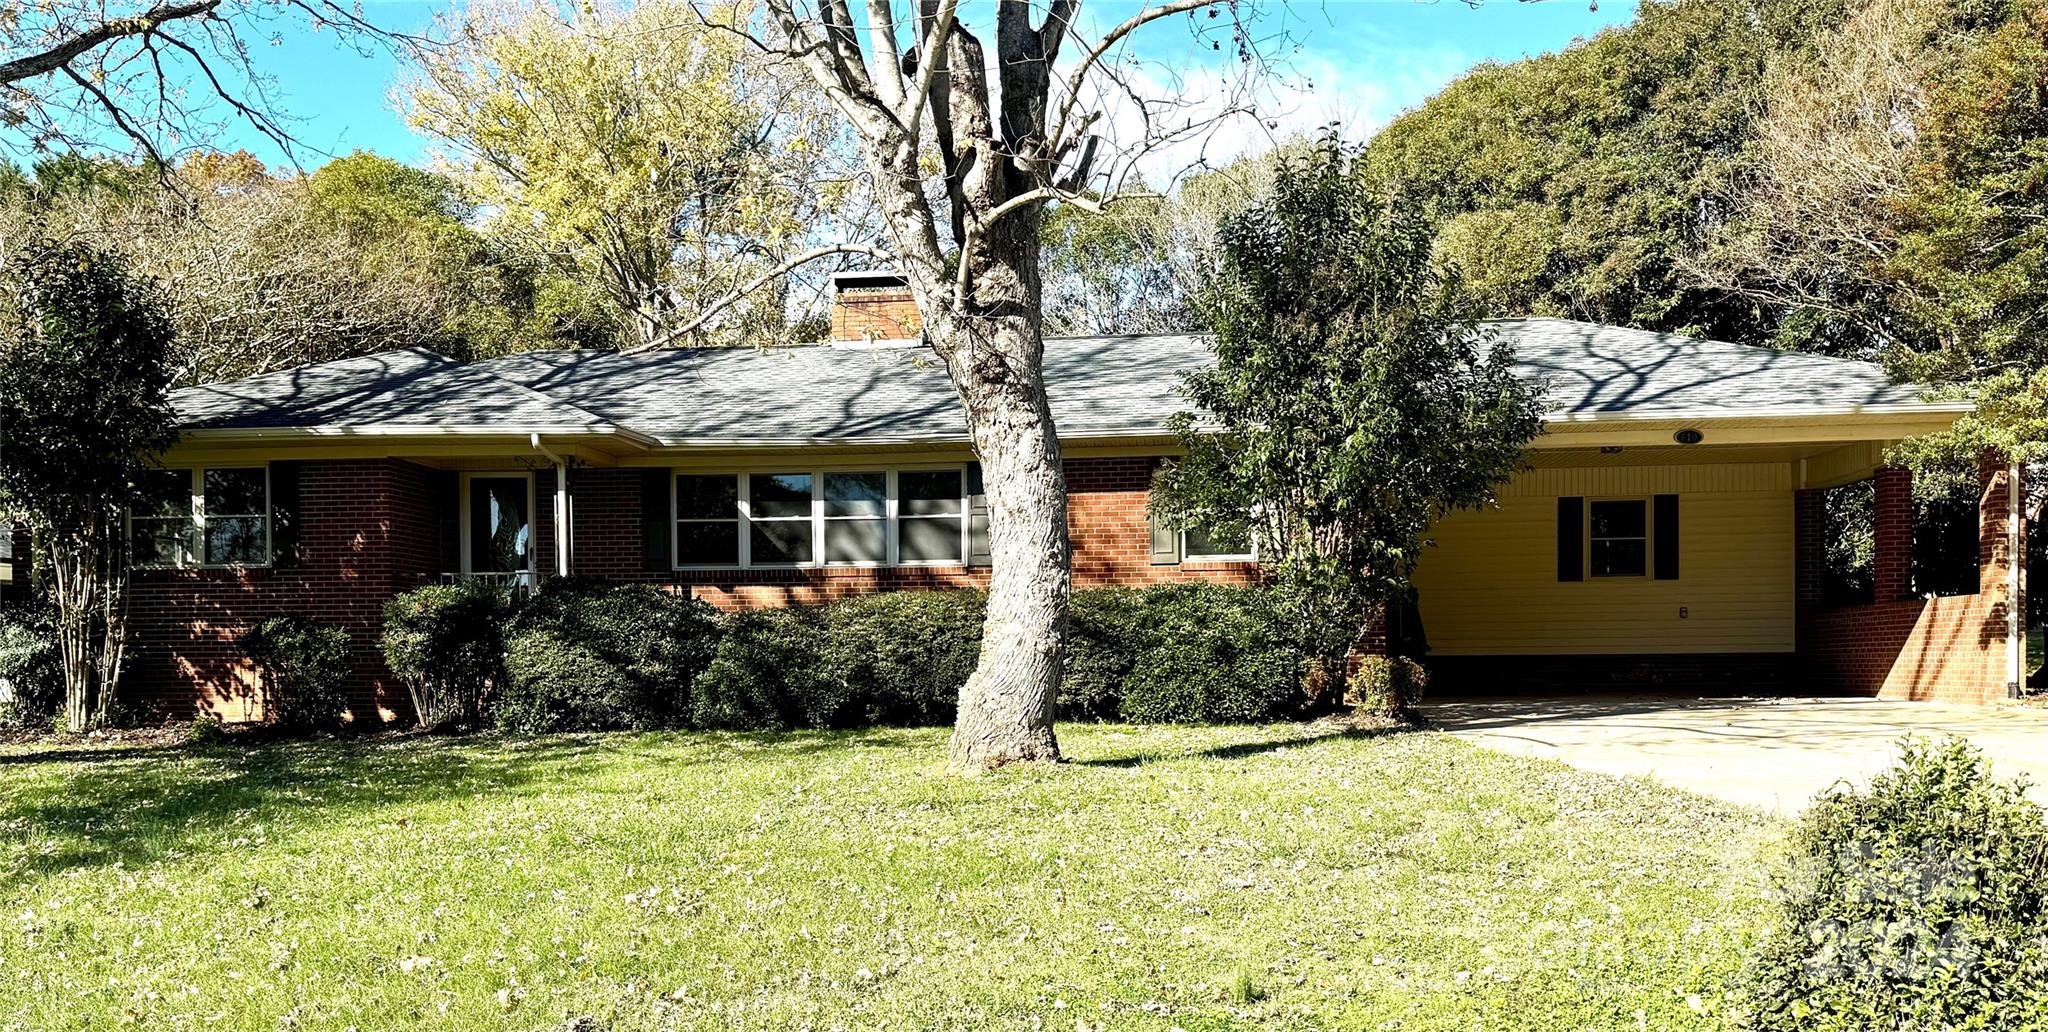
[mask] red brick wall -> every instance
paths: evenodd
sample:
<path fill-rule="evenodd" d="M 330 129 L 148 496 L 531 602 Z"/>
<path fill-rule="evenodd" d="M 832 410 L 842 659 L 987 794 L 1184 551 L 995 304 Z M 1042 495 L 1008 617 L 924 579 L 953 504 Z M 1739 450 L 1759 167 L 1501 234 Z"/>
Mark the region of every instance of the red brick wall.
<path fill-rule="evenodd" d="M 451 568 L 445 508 L 454 500 L 436 495 L 434 471 L 399 461 L 309 462 L 301 481 L 303 559 L 296 567 L 276 569 L 138 571 L 131 610 L 134 659 L 122 694 L 163 719 L 187 719 L 202 710 L 233 721 L 262 718 L 257 677 L 233 643 L 250 626 L 271 614 L 296 613 L 344 626 L 356 639 L 352 685 L 358 713 L 375 724 L 410 720 L 409 698 L 383 665 L 378 652 L 382 605 L 389 597 Z M 960 567 L 767 570 L 695 574 L 645 570 L 639 469 L 572 470 L 572 572 L 582 575 L 670 584 L 724 608 L 818 602 L 874 591 L 986 587 L 987 570 Z M 1250 563 L 1151 564 L 1146 508 L 1151 459 L 1078 459 L 1067 463 L 1076 588 L 1202 580 L 1249 584 L 1258 570 Z M 552 469 L 536 474 L 535 548 L 542 572 L 553 571 Z"/>
<path fill-rule="evenodd" d="M 1817 595 L 1809 601 L 1802 579 L 1799 651 L 1806 677 L 1819 686 L 1852 693 L 1902 699 L 1982 703 L 2006 697 L 2010 674 L 2007 656 L 2008 615 L 2019 600 L 2012 597 L 2009 575 L 2014 560 L 2009 535 L 2011 476 L 2004 464 L 1987 458 L 1982 471 L 1979 548 L 1980 587 L 1977 594 L 1929 599 L 1903 598 L 1911 543 L 1910 478 L 1903 470 L 1879 471 L 1877 543 L 1874 571 L 1879 590 L 1874 604 L 1821 610 Z M 1824 544 L 1810 525 L 1818 518 L 1817 492 L 1803 492 L 1798 507 L 1802 572 Z"/>
<path fill-rule="evenodd" d="M 273 615 L 298 613 L 340 626 L 355 636 L 351 683 L 354 718 L 375 724 L 403 719 L 411 712 L 408 697 L 384 667 L 377 646 L 384 600 L 434 571 L 436 564 L 436 516 L 431 508 L 427 469 L 395 460 L 307 463 L 301 478 L 302 560 L 290 568 L 237 570 L 143 570 L 134 575 L 130 608 L 131 662 L 121 690 L 122 699 L 161 719 L 186 719 L 202 711 L 233 721 L 262 717 L 257 677 L 234 644 L 237 637 L 256 622 Z"/>

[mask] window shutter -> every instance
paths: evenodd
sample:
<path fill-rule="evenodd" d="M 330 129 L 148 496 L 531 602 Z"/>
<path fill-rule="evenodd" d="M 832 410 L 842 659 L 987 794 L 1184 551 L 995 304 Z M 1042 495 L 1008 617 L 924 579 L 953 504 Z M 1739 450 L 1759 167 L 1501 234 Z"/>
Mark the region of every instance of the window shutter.
<path fill-rule="evenodd" d="M 301 505 L 301 477 L 303 462 L 272 462 L 269 469 L 271 512 L 270 540 L 271 544 L 270 565 L 279 568 L 297 567 L 302 562 Z"/>
<path fill-rule="evenodd" d="M 969 535 L 969 551 L 968 562 L 970 566 L 992 566 L 992 558 L 989 531 L 989 509 L 984 487 L 982 466 L 978 461 L 968 463 L 966 470 L 968 501 Z"/>
<path fill-rule="evenodd" d="M 1181 562 L 1180 536 L 1177 529 L 1167 525 L 1152 509 L 1148 492 L 1147 503 L 1147 516 L 1150 539 L 1150 561 L 1152 565 L 1174 565 Z M 1168 460 L 1155 458 L 1153 466 L 1155 476 L 1159 468 Z"/>
<path fill-rule="evenodd" d="M 643 469 L 641 477 L 641 504 L 644 550 L 644 570 L 650 572 L 669 572 L 674 566 L 671 555 L 672 532 L 671 528 L 674 502 L 673 481 L 670 469 Z"/>
<path fill-rule="evenodd" d="M 433 497 L 433 511 L 438 514 L 437 545 L 440 572 L 450 573 L 462 570 L 461 533 L 460 473 L 454 470 L 438 470 L 431 473 L 430 487 Z"/>
<path fill-rule="evenodd" d="M 1679 496 L 1675 494 L 1660 494 L 1653 497 L 1651 533 L 1654 552 L 1653 558 L 1654 580 L 1675 580 L 1679 578 L 1680 527 L 1679 512 Z"/>
<path fill-rule="evenodd" d="M 1557 514 L 1557 576 L 1559 581 L 1582 581 L 1584 577 L 1584 549 L 1585 545 L 1584 498 L 1576 496 L 1558 498 Z"/>

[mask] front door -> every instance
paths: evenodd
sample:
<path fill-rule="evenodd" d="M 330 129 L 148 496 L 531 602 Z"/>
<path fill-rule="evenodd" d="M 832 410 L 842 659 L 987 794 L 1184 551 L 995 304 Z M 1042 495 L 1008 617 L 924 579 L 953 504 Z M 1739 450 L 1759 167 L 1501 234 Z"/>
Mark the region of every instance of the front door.
<path fill-rule="evenodd" d="M 530 578 L 534 560 L 531 485 L 530 476 L 475 475 L 468 478 L 468 519 L 465 531 L 465 573 L 502 576 L 508 580 L 523 582 Z"/>

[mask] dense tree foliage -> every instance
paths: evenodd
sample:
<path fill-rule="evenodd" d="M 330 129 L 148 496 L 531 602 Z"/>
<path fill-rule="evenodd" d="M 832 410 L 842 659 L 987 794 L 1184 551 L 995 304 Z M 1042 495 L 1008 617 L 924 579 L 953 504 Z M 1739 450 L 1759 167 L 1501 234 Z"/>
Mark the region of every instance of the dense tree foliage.
<path fill-rule="evenodd" d="M 705 306 L 802 250 L 845 193 L 837 136 L 823 93 L 788 62 L 771 60 L 732 33 L 705 26 L 682 0 L 555 6 L 495 0 L 467 5 L 447 28 L 453 45 L 421 51 L 402 94 L 412 126 L 447 145 L 465 191 L 494 214 L 489 231 L 601 300 L 623 343 L 651 347 L 674 342 Z M 724 314 L 719 327 L 739 336 L 783 330 L 784 292 L 771 291 Z"/>
<path fill-rule="evenodd" d="M 65 724 L 76 733 L 107 720 L 123 667 L 128 557 L 121 518 L 145 469 L 176 438 L 166 388 L 174 331 L 155 285 L 133 275 L 118 254 L 76 243 L 32 242 L 7 248 L 0 285 L 0 448 L 0 526 L 19 519 L 31 527 L 48 563 L 57 609 L 58 640 L 66 686 Z"/>
<path fill-rule="evenodd" d="M 174 383 L 206 382 L 312 362 L 415 345 L 469 358 L 554 342 L 604 340 L 601 318 L 562 298 L 574 296 L 470 227 L 473 212 L 445 178 L 374 155 L 360 153 L 335 160 L 309 175 L 274 174 L 250 155 L 205 153 L 190 156 L 172 170 L 64 155 L 0 177 L 0 236 L 22 240 L 41 234 L 77 238 L 123 254 L 129 265 L 163 285 L 178 333 L 171 368 Z"/>
<path fill-rule="evenodd" d="M 1271 196 L 1223 223 L 1219 264 L 1197 299 L 1215 334 L 1216 366 L 1187 375 L 1187 395 L 1203 412 L 1175 417 L 1188 455 L 1160 475 L 1152 504 L 1160 518 L 1236 540 L 1254 538 L 1277 574 L 1282 611 L 1320 663 L 1325 698 L 1334 702 L 1345 657 L 1375 611 L 1405 589 L 1432 523 L 1451 509 L 1479 505 L 1518 467 L 1523 446 L 1541 429 L 1534 390 L 1512 372 L 1512 350 L 1486 336 L 1455 269 L 1432 259 L 1433 227 L 1411 203 L 1387 197 L 1355 154 L 1328 140 L 1305 155 L 1282 160 Z"/>

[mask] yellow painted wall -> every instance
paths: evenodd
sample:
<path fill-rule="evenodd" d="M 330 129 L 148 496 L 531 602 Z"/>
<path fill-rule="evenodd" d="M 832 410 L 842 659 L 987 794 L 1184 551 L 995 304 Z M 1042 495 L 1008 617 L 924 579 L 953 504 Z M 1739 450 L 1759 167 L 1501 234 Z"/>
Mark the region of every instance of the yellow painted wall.
<path fill-rule="evenodd" d="M 1774 462 L 1631 467 L 1580 467 L 1537 469 L 1522 473 L 1502 490 L 1498 508 L 1450 515 L 1432 533 L 1439 546 L 1424 555 L 1415 578 L 1426 633 L 1434 655 L 1788 652 L 1794 648 L 1794 531 L 1792 465 Z M 1597 578 L 1565 583 L 1556 579 L 1557 497 L 1624 498 L 1680 494 L 1680 577 L 1676 580 Z"/>

